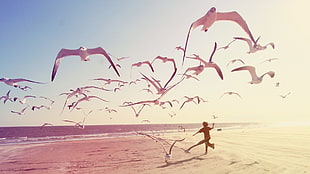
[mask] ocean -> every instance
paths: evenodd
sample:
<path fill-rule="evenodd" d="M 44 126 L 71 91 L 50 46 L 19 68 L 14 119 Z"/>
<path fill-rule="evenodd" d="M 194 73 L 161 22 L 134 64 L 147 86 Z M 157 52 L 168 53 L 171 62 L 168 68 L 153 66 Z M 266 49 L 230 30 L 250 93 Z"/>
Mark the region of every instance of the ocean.
<path fill-rule="evenodd" d="M 191 132 L 196 131 L 202 127 L 201 123 L 188 123 L 184 124 L 146 124 L 124 125 L 87 125 L 82 129 L 72 126 L 48 126 L 42 127 L 38 126 L 28 127 L 0 127 L 0 145 L 13 144 L 43 143 L 47 142 L 80 140 L 85 139 L 97 139 L 119 137 L 131 136 L 135 136 L 136 132 L 155 133 L 157 134 L 174 133 L 182 131 Z M 231 129 L 235 129 L 255 127 L 259 125 L 259 123 L 215 123 L 215 131 L 222 131 Z"/>

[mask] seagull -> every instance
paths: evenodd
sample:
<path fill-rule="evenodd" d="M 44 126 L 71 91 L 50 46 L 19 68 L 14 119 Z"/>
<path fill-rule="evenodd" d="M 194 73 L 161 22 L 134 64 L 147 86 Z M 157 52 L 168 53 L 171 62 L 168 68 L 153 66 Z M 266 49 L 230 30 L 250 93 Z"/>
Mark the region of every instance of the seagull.
<path fill-rule="evenodd" d="M 140 67 L 144 64 L 148 65 L 153 73 L 154 71 L 152 64 L 148 61 L 144 61 L 142 62 L 138 62 L 131 65 L 131 70 L 133 66 L 138 67 Z"/>
<path fill-rule="evenodd" d="M 184 73 L 182 74 L 177 74 L 180 75 L 185 76 L 186 79 L 188 79 L 192 78 L 198 81 L 200 81 L 198 78 L 189 74 Z"/>
<path fill-rule="evenodd" d="M 284 99 L 289 95 L 292 93 L 290 92 L 288 92 L 288 93 L 284 95 L 280 95 L 280 97 Z"/>
<path fill-rule="evenodd" d="M 110 84 L 114 82 L 117 83 L 125 84 L 129 83 L 121 80 L 108 79 L 102 78 L 97 78 L 92 80 L 105 81 L 106 82 L 105 85 L 108 84 Z"/>
<path fill-rule="evenodd" d="M 145 120 L 147 119 L 140 121 L 143 123 L 150 123 L 150 120 Z"/>
<path fill-rule="evenodd" d="M 90 91 L 86 89 L 94 88 L 92 89 L 97 89 L 106 91 L 110 91 L 112 90 L 108 90 L 100 87 L 94 86 L 83 86 L 85 87 L 80 87 L 75 90 L 70 90 L 73 92 L 69 93 L 62 93 L 58 95 L 67 95 L 67 97 L 62 109 L 62 110 L 61 114 L 62 113 L 67 104 L 67 103 L 71 97 L 75 96 L 78 97 L 78 95 L 84 95 L 82 96 L 87 97 L 86 92 L 90 92 Z"/>
<path fill-rule="evenodd" d="M 212 7 L 205 15 L 197 20 L 191 24 L 188 32 L 186 40 L 184 49 L 185 49 L 183 57 L 182 65 L 184 62 L 184 61 L 186 53 L 188 41 L 190 34 L 190 32 L 199 26 L 202 25 L 201 31 L 203 31 L 207 32 L 210 27 L 217 21 L 223 20 L 236 22 L 249 36 L 253 42 L 253 43 L 257 43 L 256 42 L 246 22 L 240 15 L 240 14 L 234 11 L 230 12 L 226 12 L 222 13 L 221 12 L 217 12 L 215 7 Z"/>
<path fill-rule="evenodd" d="M 35 110 L 36 109 L 40 109 L 44 108 L 50 110 L 51 108 L 51 106 L 41 105 L 39 106 L 32 106 L 31 108 L 34 112 Z"/>
<path fill-rule="evenodd" d="M 269 43 L 264 46 L 262 46 L 258 44 L 257 43 L 258 39 L 259 41 L 259 37 L 256 41 L 256 43 L 255 41 L 253 45 L 253 43 L 250 39 L 246 38 L 238 37 L 234 37 L 234 39 L 242 40 L 246 42 L 247 42 L 247 43 L 249 47 L 249 52 L 247 52 L 248 54 L 253 53 L 257 52 L 255 51 L 265 50 L 269 44 L 274 50 L 275 46 L 273 42 L 271 42 Z"/>
<path fill-rule="evenodd" d="M 28 82 L 40 84 L 45 84 L 41 82 L 38 82 L 26 79 L 20 78 L 16 79 L 2 78 L 1 77 L 0 82 L 4 82 L 6 84 L 10 86 L 12 86 L 16 88 L 21 88 L 19 89 L 26 90 L 26 89 L 31 87 L 25 86 L 23 87 L 16 83 L 21 82 Z"/>
<path fill-rule="evenodd" d="M 45 123 L 41 125 L 40 129 L 41 129 L 47 126 L 52 126 L 54 124 L 49 123 Z"/>
<path fill-rule="evenodd" d="M 213 119 L 217 119 L 218 117 L 219 116 L 213 115 L 212 114 Z"/>
<path fill-rule="evenodd" d="M 117 110 L 109 108 L 110 107 L 105 107 L 105 110 L 110 113 L 115 112 L 117 112 Z"/>
<path fill-rule="evenodd" d="M 163 87 L 162 86 L 156 79 L 152 78 L 153 80 L 150 79 L 144 75 L 145 74 L 139 73 L 144 77 L 142 78 L 151 84 L 156 88 L 157 92 L 158 95 L 159 93 L 162 97 L 164 95 L 173 88 L 184 80 L 186 78 L 182 78 L 180 81 L 173 85 L 168 87 Z M 165 86 L 168 84 L 166 82 Z"/>
<path fill-rule="evenodd" d="M 181 106 L 179 110 L 181 110 L 185 104 L 185 103 L 192 102 L 196 104 L 197 104 L 194 99 L 197 97 L 192 97 L 184 96 L 185 99 L 186 97 L 186 99 Z"/>
<path fill-rule="evenodd" d="M 135 117 L 139 117 L 140 113 L 145 106 L 151 106 L 147 103 L 142 103 L 142 105 L 139 109 L 137 113 L 136 109 L 132 106 L 136 104 L 135 103 L 129 102 L 125 102 L 124 101 L 123 106 L 120 107 L 126 106 L 130 106 L 134 112 L 135 113 Z M 128 105 L 125 105 L 126 104 Z"/>
<path fill-rule="evenodd" d="M 136 133 L 142 135 L 143 135 L 150 138 L 156 142 L 160 144 L 163 149 L 165 153 L 164 159 L 165 157 L 165 162 L 168 163 L 168 160 L 172 158 L 172 150 L 174 146 L 177 143 L 175 142 L 180 142 L 184 140 L 185 140 L 185 138 L 181 139 L 175 140 L 174 141 L 170 146 L 169 151 L 167 151 L 164 145 L 161 141 L 161 139 L 155 136 L 150 135 L 145 133 L 139 132 Z"/>
<path fill-rule="evenodd" d="M 268 73 L 265 73 L 259 77 L 257 76 L 256 72 L 255 67 L 251 66 L 245 66 L 241 67 L 231 70 L 231 72 L 245 70 L 249 71 L 250 74 L 252 78 L 252 81 L 248 82 L 251 84 L 258 84 L 262 82 L 264 76 L 267 74 L 272 78 L 273 78 L 275 74 L 276 73 L 272 71 L 266 72 Z"/>
<path fill-rule="evenodd" d="M 117 75 L 120 76 L 120 75 L 110 56 L 107 53 L 102 47 L 92 48 L 94 49 L 89 49 L 83 46 L 78 49 L 73 50 L 67 49 L 61 49 L 58 54 L 55 60 L 52 73 L 51 80 L 52 82 L 54 79 L 61 61 L 64 57 L 71 56 L 80 56 L 82 62 L 83 61 L 88 61 L 90 60 L 89 56 L 91 55 L 98 54 L 105 56 L 108 61 L 113 68 Z"/>
<path fill-rule="evenodd" d="M 234 59 L 230 61 L 229 61 L 227 65 L 226 64 L 227 67 L 231 64 L 238 62 L 242 62 L 240 63 L 244 64 L 246 63 L 242 60 L 240 59 Z"/>
<path fill-rule="evenodd" d="M 4 104 L 8 101 L 14 102 L 13 101 L 10 97 L 10 91 L 11 93 L 10 89 L 6 94 L 5 96 L 1 96 L 0 98 L 0 102 L 3 98 L 4 100 Z"/>
<path fill-rule="evenodd" d="M 72 107 L 71 112 L 75 107 L 76 109 L 76 107 L 80 102 L 85 101 L 90 101 L 90 99 L 94 99 L 95 98 L 100 100 L 104 102 L 108 102 L 108 101 L 96 96 L 86 96 L 80 99 L 76 102 L 74 104 Z"/>
<path fill-rule="evenodd" d="M 153 91 L 148 88 L 145 88 L 140 91 L 145 91 L 149 93 L 153 94 Z"/>
<path fill-rule="evenodd" d="M 27 98 L 38 98 L 36 96 L 30 95 L 26 95 L 28 96 L 24 96 L 22 100 L 17 97 L 14 97 L 13 100 L 15 103 L 18 99 L 21 104 L 25 104 L 27 100 Z"/>
<path fill-rule="evenodd" d="M 221 79 L 223 80 L 223 76 L 222 72 L 220 68 L 217 64 L 212 61 L 212 59 L 217 47 L 217 43 L 215 42 L 214 48 L 212 53 L 211 54 L 208 62 L 207 62 L 198 56 L 194 57 L 186 57 L 190 59 L 195 59 L 200 61 L 200 62 L 204 64 L 205 65 L 200 65 L 196 67 L 192 67 L 187 69 L 185 73 L 188 71 L 193 71 L 191 70 L 197 71 L 193 74 L 197 75 L 201 73 L 205 68 L 214 68 L 217 72 Z"/>
<path fill-rule="evenodd" d="M 184 126 L 180 125 L 177 127 L 181 130 L 183 130 L 183 132 L 186 132 L 186 128 Z"/>
<path fill-rule="evenodd" d="M 118 57 L 111 55 L 113 54 L 108 53 L 110 56 L 115 58 L 119 61 L 129 58 L 131 57 L 127 56 L 116 58 Z"/>
<path fill-rule="evenodd" d="M 270 62 L 274 60 L 278 60 L 278 58 L 269 58 L 271 59 L 267 59 L 260 63 L 269 62 Z"/>
<path fill-rule="evenodd" d="M 179 46 L 178 47 L 177 45 L 176 50 L 179 50 L 183 52 L 184 54 L 185 49 L 183 47 Z"/>
<path fill-rule="evenodd" d="M 20 112 L 16 111 L 13 111 L 12 109 L 11 113 L 14 113 L 20 115 L 24 115 L 26 110 L 29 106 L 28 104 L 27 106 L 23 108 Z"/>
<path fill-rule="evenodd" d="M 242 99 L 241 95 L 240 94 L 236 92 L 233 92 L 229 91 L 231 92 L 226 92 L 219 98 L 221 98 L 225 95 L 236 95 L 240 98 Z"/>
<path fill-rule="evenodd" d="M 204 98 L 197 96 L 195 96 L 193 97 L 197 99 L 197 103 L 200 104 L 200 102 L 209 102 L 203 99 Z"/>
<path fill-rule="evenodd" d="M 80 129 L 84 129 L 85 127 L 85 118 L 86 118 L 85 116 L 82 122 L 78 122 L 70 120 L 64 119 L 66 120 L 61 120 L 65 122 L 74 123 L 75 124 L 74 127 L 78 127 Z"/>
<path fill-rule="evenodd" d="M 231 44 L 237 40 L 235 39 L 230 42 L 225 46 L 218 48 L 217 49 L 217 50 L 224 49 L 224 50 L 228 49 Z"/>

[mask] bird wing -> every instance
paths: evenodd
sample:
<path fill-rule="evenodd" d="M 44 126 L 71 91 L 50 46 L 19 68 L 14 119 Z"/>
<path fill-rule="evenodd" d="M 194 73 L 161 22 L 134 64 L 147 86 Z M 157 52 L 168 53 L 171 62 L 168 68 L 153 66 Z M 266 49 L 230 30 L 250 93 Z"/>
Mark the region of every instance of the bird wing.
<path fill-rule="evenodd" d="M 248 45 L 250 50 L 253 48 L 253 44 L 250 39 L 246 38 L 238 37 L 234 37 L 234 39 L 242 40 L 246 42 L 247 42 Z"/>
<path fill-rule="evenodd" d="M 68 49 L 61 49 L 57 55 L 57 56 L 55 60 L 53 68 L 52 73 L 51 81 L 53 81 L 57 72 L 59 65 L 63 57 L 77 55 L 79 55 L 79 49 L 72 50 Z"/>
<path fill-rule="evenodd" d="M 24 81 L 27 82 L 35 83 L 40 84 L 44 84 L 44 83 L 30 80 L 22 78 L 17 78 L 19 79 L 10 79 L 11 82 L 15 83 Z"/>
<path fill-rule="evenodd" d="M 175 140 L 171 146 L 170 145 L 169 153 L 171 156 L 172 150 L 172 149 L 176 143 L 177 142 L 179 142 L 185 140 L 185 138 L 179 140 Z"/>
<path fill-rule="evenodd" d="M 146 64 L 151 68 L 152 72 L 154 72 L 154 69 L 152 65 L 149 61 L 144 61 L 146 62 L 142 62 Z"/>
<path fill-rule="evenodd" d="M 212 62 L 212 59 L 215 52 L 217 48 L 217 44 L 216 41 L 214 47 L 213 51 L 210 56 L 209 61 L 210 62 Z"/>
<path fill-rule="evenodd" d="M 96 47 L 98 48 L 89 49 L 86 51 L 90 54 L 89 55 L 95 54 L 99 54 L 104 55 L 109 62 L 111 66 L 112 66 L 114 70 L 117 74 L 119 77 L 120 75 L 116 67 L 108 53 L 101 47 Z"/>
<path fill-rule="evenodd" d="M 252 79 L 254 79 L 258 78 L 255 70 L 255 67 L 251 66 L 241 66 L 243 67 L 236 68 L 232 70 L 231 71 L 231 72 L 245 70 L 249 71 L 250 75 L 251 75 Z"/>
<path fill-rule="evenodd" d="M 108 101 L 103 99 L 97 96 L 88 96 L 88 99 L 92 98 L 96 98 L 100 100 L 106 102 L 110 102 Z"/>
<path fill-rule="evenodd" d="M 140 73 L 144 78 L 146 80 L 152 84 L 156 89 L 158 91 L 160 91 L 160 87 L 157 85 L 159 84 L 157 84 L 153 81 L 151 80 L 143 74 L 141 73 Z"/>
<path fill-rule="evenodd" d="M 253 43 L 257 43 L 256 42 L 246 22 L 241 16 L 240 14 L 234 11 L 232 12 L 228 12 L 220 13 L 222 12 L 217 12 L 216 21 L 223 20 L 227 20 L 235 22 L 248 34 L 250 38 L 253 42 Z"/>
<path fill-rule="evenodd" d="M 223 74 L 220 68 L 217 64 L 213 63 L 207 63 L 209 64 L 205 65 L 205 67 L 211 67 L 215 69 L 222 80 L 223 80 Z"/>
<path fill-rule="evenodd" d="M 71 123 L 75 123 L 76 125 L 77 122 L 65 119 L 66 120 L 62 120 L 62 121 Z"/>

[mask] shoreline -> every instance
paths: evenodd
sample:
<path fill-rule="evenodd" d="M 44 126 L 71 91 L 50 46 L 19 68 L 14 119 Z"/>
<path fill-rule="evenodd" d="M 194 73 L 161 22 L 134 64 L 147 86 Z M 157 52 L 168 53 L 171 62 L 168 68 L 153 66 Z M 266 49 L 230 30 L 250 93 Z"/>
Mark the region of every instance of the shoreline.
<path fill-rule="evenodd" d="M 301 127 L 282 127 L 246 129 L 223 131 L 211 131 L 211 142 L 215 144 L 216 149 L 210 149 L 208 154 L 204 156 L 204 146 L 202 145 L 193 149 L 190 154 L 186 154 L 182 149 L 198 142 L 203 136 L 198 134 L 194 137 L 189 133 L 166 134 L 160 137 L 170 140 L 186 137 L 185 141 L 177 143 L 173 149 L 172 158 L 165 164 L 164 157 L 164 152 L 161 146 L 151 139 L 141 135 L 130 137 L 86 140 L 81 140 L 54 142 L 41 144 L 28 144 L 6 145 L 0 146 L 0 173 L 77 173 L 114 173 L 118 174 L 135 173 L 182 173 L 215 173 L 305 173 L 310 172 L 310 164 L 308 164 L 310 157 L 309 137 L 310 133 L 310 126 L 305 126 Z M 169 150 L 169 144 L 165 147 Z"/>

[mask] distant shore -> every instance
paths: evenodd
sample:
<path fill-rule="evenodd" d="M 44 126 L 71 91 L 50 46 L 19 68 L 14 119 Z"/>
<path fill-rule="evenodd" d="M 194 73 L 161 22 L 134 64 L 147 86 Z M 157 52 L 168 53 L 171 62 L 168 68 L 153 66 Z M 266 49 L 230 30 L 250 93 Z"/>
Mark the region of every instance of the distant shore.
<path fill-rule="evenodd" d="M 204 146 L 199 146 L 192 150 L 189 154 L 185 153 L 182 149 L 186 148 L 200 140 L 202 135 L 191 136 L 191 133 L 181 132 L 179 133 L 160 135 L 169 142 L 182 137 L 186 139 L 182 142 L 178 142 L 172 152 L 172 158 L 166 163 L 164 159 L 164 153 L 162 148 L 158 143 L 147 137 L 139 135 L 131 137 L 99 139 L 93 140 L 87 140 L 67 141 L 39 144 L 0 145 L 0 173 L 100 173 L 111 173 L 115 174 L 140 173 L 144 174 L 149 173 L 153 174 L 164 173 L 170 174 L 211 173 L 242 173 L 246 174 L 251 173 L 310 173 L 310 166 L 309 162 L 310 158 L 310 126 L 301 126 L 299 127 L 286 127 L 264 128 L 245 129 L 218 131 L 215 130 L 211 131 L 211 142 L 215 144 L 215 149 L 210 149 L 208 154 L 204 156 Z"/>

